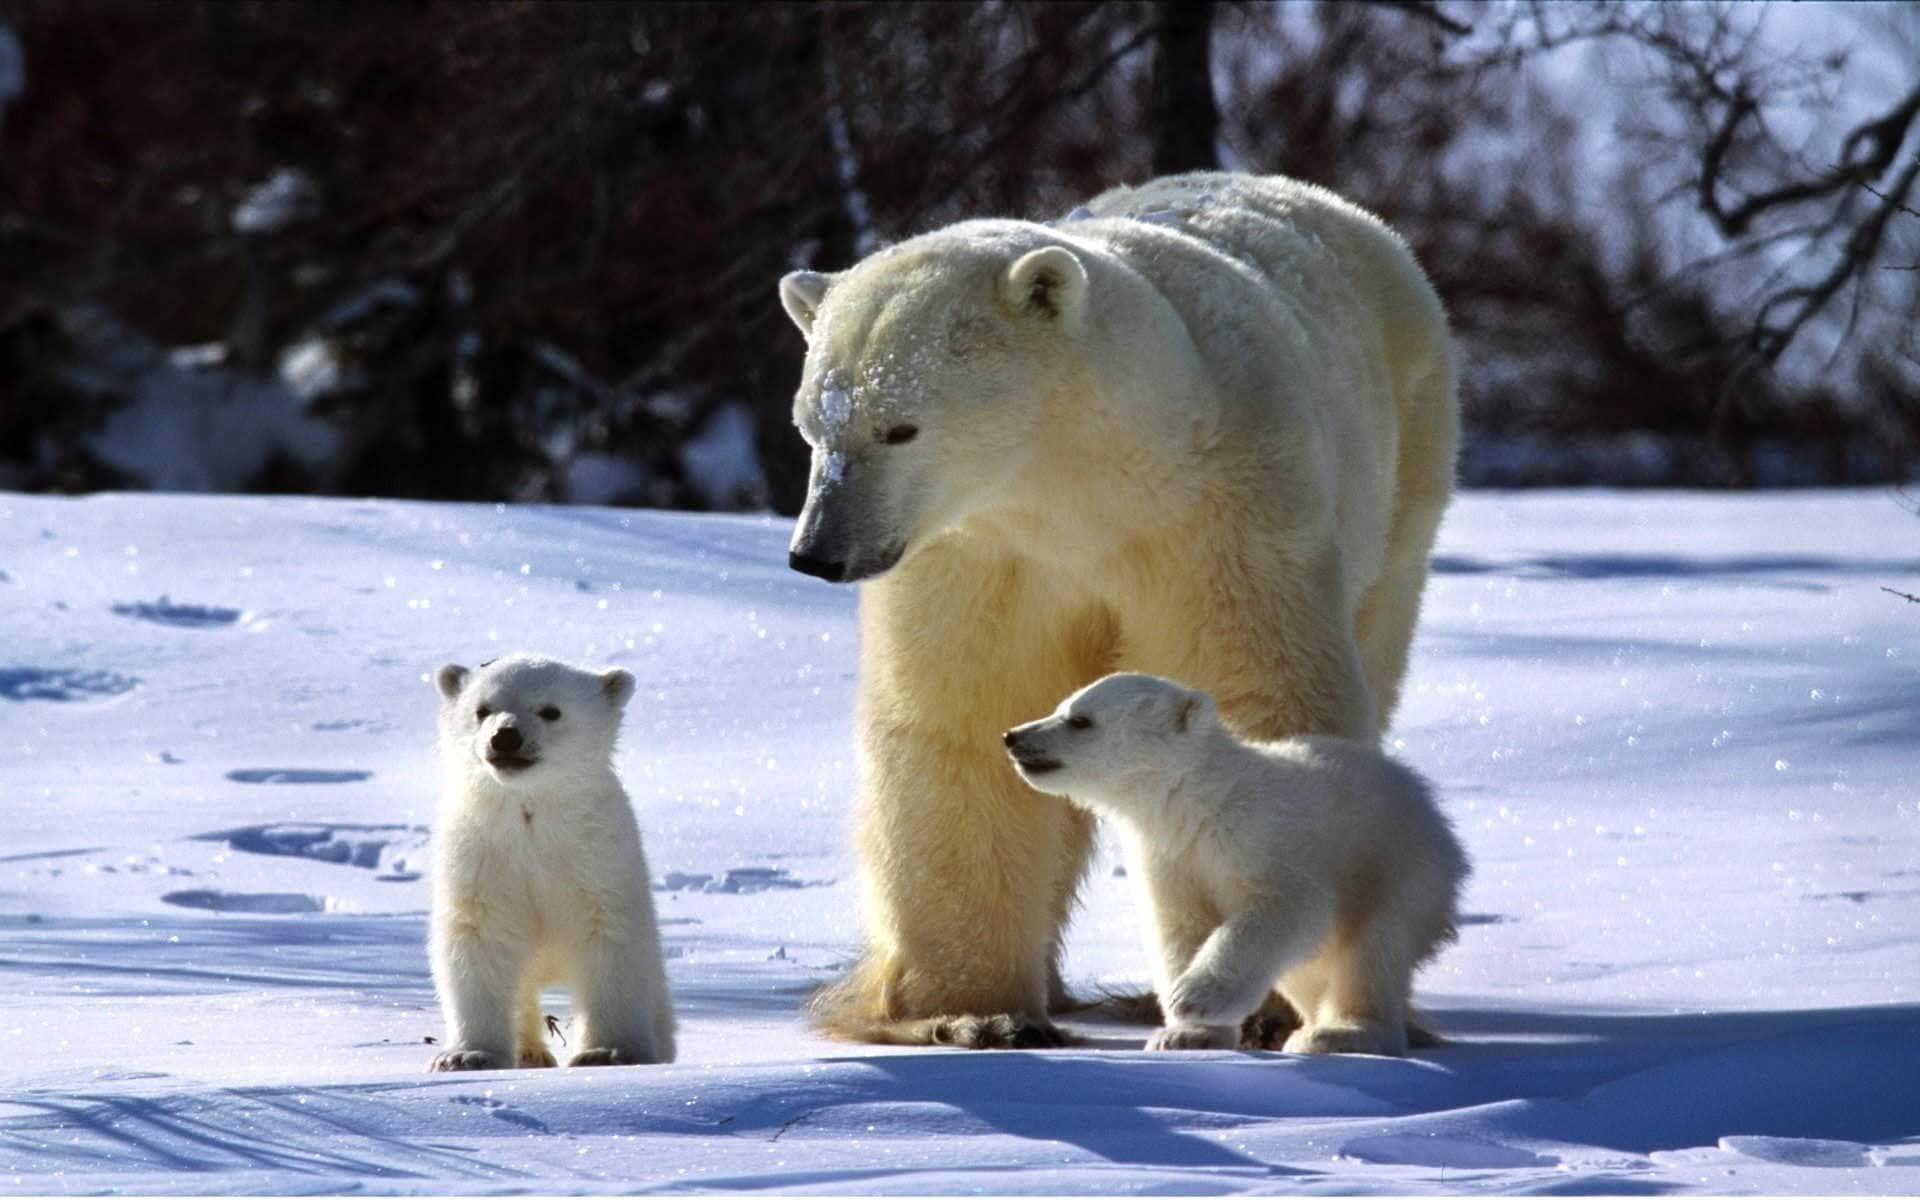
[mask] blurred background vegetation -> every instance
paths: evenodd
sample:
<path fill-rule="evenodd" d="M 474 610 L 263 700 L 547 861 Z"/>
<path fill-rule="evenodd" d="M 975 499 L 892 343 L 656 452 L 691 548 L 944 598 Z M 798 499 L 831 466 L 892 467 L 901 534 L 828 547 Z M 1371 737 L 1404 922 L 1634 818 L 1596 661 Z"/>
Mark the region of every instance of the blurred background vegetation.
<path fill-rule="evenodd" d="M 1056 217 L 1108 185 L 1201 166 L 1286 173 L 1345 192 L 1404 231 L 1446 299 L 1458 330 L 1469 431 L 1461 472 L 1469 484 L 1771 485 L 1905 480 L 1920 441 L 1920 6 L 1173 2 L 914 4 L 317 3 L 0 0 L 0 488 L 73 491 L 140 487 L 622 503 L 695 508 L 797 508 L 807 459 L 787 414 L 804 346 L 774 296 L 779 275 L 798 267 L 838 270 L 885 243 L 970 215 Z"/>

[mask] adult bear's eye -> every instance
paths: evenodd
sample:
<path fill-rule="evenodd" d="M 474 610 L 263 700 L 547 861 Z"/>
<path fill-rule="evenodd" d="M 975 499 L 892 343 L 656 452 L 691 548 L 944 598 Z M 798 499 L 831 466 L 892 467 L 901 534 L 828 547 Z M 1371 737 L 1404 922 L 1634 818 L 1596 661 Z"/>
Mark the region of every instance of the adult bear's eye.
<path fill-rule="evenodd" d="M 1083 715 L 1075 715 L 1067 719 L 1066 723 L 1068 727 L 1077 730 L 1084 730 L 1090 728 L 1093 723 L 1090 718 Z"/>
<path fill-rule="evenodd" d="M 544 707 L 539 710 L 538 714 L 544 721 L 551 722 L 558 721 L 562 715 L 561 711 L 556 707 L 550 705 Z"/>
<path fill-rule="evenodd" d="M 882 435 L 882 441 L 888 445 L 898 445 L 910 442 L 918 436 L 919 430 L 917 426 L 910 424 L 902 424 L 891 427 Z"/>
<path fill-rule="evenodd" d="M 480 721 L 486 720 L 491 714 L 491 710 L 488 706 L 482 705 L 476 709 L 476 719 Z"/>

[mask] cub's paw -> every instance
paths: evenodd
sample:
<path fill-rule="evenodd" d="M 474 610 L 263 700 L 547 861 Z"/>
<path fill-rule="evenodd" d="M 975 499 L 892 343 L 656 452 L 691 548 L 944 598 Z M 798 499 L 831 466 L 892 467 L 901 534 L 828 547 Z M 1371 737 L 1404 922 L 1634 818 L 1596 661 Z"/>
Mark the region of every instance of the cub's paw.
<path fill-rule="evenodd" d="M 519 1053 L 517 1065 L 521 1068 L 551 1068 L 557 1066 L 557 1062 L 553 1054 L 544 1047 L 522 1047 Z"/>
<path fill-rule="evenodd" d="M 1075 1038 L 1051 1022 L 1022 1015 L 1001 1013 L 984 1016 L 969 1015 L 938 1018 L 933 1022 L 929 1039 L 931 1044 L 976 1049 L 1040 1049 L 1059 1048 L 1074 1044 Z"/>
<path fill-rule="evenodd" d="M 1399 1057 L 1405 1054 L 1404 1034 L 1395 1038 L 1393 1031 L 1369 1024 L 1306 1026 L 1296 1031 L 1287 1039 L 1284 1048 L 1288 1053 L 1318 1054 L 1362 1054 Z"/>
<path fill-rule="evenodd" d="M 453 1048 L 436 1055 L 431 1061 L 428 1068 L 429 1072 L 487 1070 L 502 1069 L 505 1064 L 494 1054 L 488 1051 L 465 1048 Z"/>
<path fill-rule="evenodd" d="M 1156 1030 L 1146 1043 L 1145 1049 L 1149 1051 L 1210 1050 L 1235 1049 L 1241 1044 L 1239 1030 L 1232 1026 L 1167 1026 Z"/>
<path fill-rule="evenodd" d="M 567 1063 L 569 1067 L 608 1066 L 653 1064 L 660 1061 L 650 1048 L 634 1046 L 585 1048 L 572 1056 Z"/>

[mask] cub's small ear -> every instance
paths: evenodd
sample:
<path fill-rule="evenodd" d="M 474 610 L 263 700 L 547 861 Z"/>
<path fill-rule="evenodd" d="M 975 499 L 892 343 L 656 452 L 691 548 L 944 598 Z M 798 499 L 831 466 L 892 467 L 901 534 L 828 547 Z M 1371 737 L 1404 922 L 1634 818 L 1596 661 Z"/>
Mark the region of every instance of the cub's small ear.
<path fill-rule="evenodd" d="M 1199 692 L 1189 692 L 1176 703 L 1175 718 L 1175 732 L 1184 733 L 1198 720 L 1203 720 L 1212 716 L 1214 709 L 1214 702 L 1207 694 Z"/>
<path fill-rule="evenodd" d="M 783 276 L 779 285 L 779 295 L 785 311 L 804 335 L 811 336 L 817 314 L 831 282 L 829 276 L 814 271 L 796 271 Z"/>
<path fill-rule="evenodd" d="M 613 707 L 622 708 L 634 693 L 636 685 L 633 675 L 624 669 L 615 668 L 602 673 L 600 677 L 602 690 Z"/>
<path fill-rule="evenodd" d="M 1009 267 L 1003 282 L 1007 301 L 1017 313 L 1049 319 L 1064 328 L 1075 328 L 1083 310 L 1089 281 L 1084 266 L 1072 250 L 1059 246 L 1049 246 L 1024 254 Z"/>
<path fill-rule="evenodd" d="M 435 677 L 436 688 L 445 700 L 452 701 L 461 693 L 470 674 L 468 668 L 457 664 L 447 664 L 438 670 Z"/>

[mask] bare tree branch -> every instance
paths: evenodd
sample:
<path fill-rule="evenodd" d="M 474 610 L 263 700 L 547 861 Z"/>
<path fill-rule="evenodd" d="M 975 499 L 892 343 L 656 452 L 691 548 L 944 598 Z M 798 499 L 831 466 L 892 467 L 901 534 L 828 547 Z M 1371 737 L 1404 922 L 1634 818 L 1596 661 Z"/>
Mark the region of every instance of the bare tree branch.
<path fill-rule="evenodd" d="M 1372 0 L 1374 6 L 1401 12 L 1434 26 L 1450 35 L 1463 36 L 1473 32 L 1472 26 L 1456 19 L 1445 12 L 1433 0 Z"/>
<path fill-rule="evenodd" d="M 1703 151 L 1700 184 L 1702 208 L 1726 235 L 1736 237 L 1743 235 L 1756 217 L 1771 210 L 1838 193 L 1856 184 L 1864 186 L 1889 168 L 1920 108 L 1920 86 L 1884 116 L 1856 127 L 1844 139 L 1839 161 L 1829 170 L 1810 179 L 1800 180 L 1750 195 L 1730 208 L 1723 205 L 1719 196 L 1725 154 L 1743 122 L 1757 114 L 1758 106 L 1743 82 L 1735 92 L 1723 122 Z M 1865 144 L 1871 148 L 1865 157 L 1855 158 L 1855 147 Z"/>
<path fill-rule="evenodd" d="M 1915 157 L 1893 184 L 1890 201 L 1873 210 L 1846 238 L 1842 251 L 1825 276 L 1811 284 L 1787 289 L 1769 298 L 1758 312 L 1749 343 L 1764 362 L 1775 363 L 1809 321 L 1819 314 L 1842 288 L 1863 273 L 1877 256 L 1888 222 L 1898 210 L 1920 173 L 1920 156 Z M 1774 311 L 1785 308 L 1794 309 L 1784 324 L 1772 323 Z"/>

